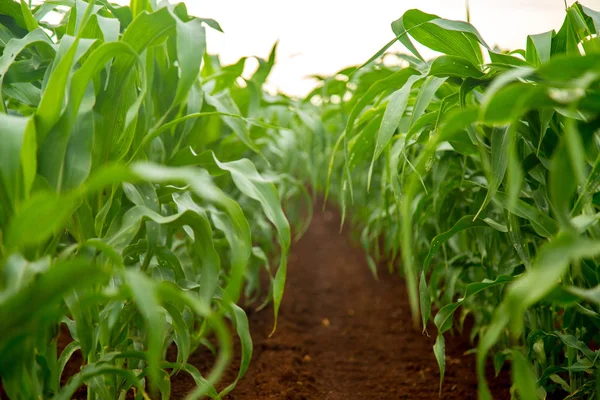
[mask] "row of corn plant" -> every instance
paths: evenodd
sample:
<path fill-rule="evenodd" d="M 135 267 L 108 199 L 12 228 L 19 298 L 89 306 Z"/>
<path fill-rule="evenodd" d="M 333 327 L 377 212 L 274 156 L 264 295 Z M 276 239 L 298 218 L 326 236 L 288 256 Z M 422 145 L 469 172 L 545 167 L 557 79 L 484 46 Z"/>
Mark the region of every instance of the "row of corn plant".
<path fill-rule="evenodd" d="M 190 374 L 198 386 L 187 398 L 219 398 L 231 391 L 247 369 L 253 349 L 246 314 L 238 304 L 261 300 L 261 270 L 266 268 L 270 281 L 267 290 L 276 314 L 282 297 L 291 229 L 281 207 L 282 200 L 294 215 L 300 214 L 297 199 L 310 196 L 291 174 L 302 161 L 296 151 L 297 137 L 291 128 L 302 123 L 291 110 L 296 106 L 290 98 L 266 95 L 262 87 L 273 66 L 276 47 L 268 60 L 258 59 L 258 66 L 251 78 L 241 78 L 246 58 L 231 66 L 221 66 L 218 57 L 206 54 L 206 29 L 221 29 L 217 21 L 190 16 L 184 4 L 158 3 L 154 0 L 132 0 L 129 6 L 114 5 L 105 0 L 65 0 L 40 2 L 0 1 L 0 333 L 0 373 L 3 391 L 12 399 L 70 398 L 83 386 L 89 399 L 149 398 L 159 393 L 164 400 L 170 396 L 170 378 L 175 374 Z M 232 356 L 232 328 L 239 337 L 241 348 L 239 372 L 235 381 L 215 386 Z M 203 345 L 216 352 L 211 371 L 200 371 L 188 362 L 191 353 Z M 75 375 L 66 378 L 62 372 L 78 351 L 83 362 Z M 66 328 L 73 340 L 63 348 L 56 344 Z M 176 346 L 176 359 L 167 359 L 167 348 Z M 306 224 L 295 217 L 299 234 Z M 279 260 L 275 269 L 268 266 L 271 260 Z"/>
<path fill-rule="evenodd" d="M 528 36 L 526 50 L 505 51 L 489 46 L 472 25 L 411 9 L 391 24 L 395 37 L 363 66 L 346 69 L 322 81 L 306 100 L 322 108 L 319 141 L 331 155 L 327 177 L 316 171 L 327 192 L 348 212 L 362 244 L 370 251 L 369 262 L 375 273 L 375 262 L 386 260 L 404 271 L 415 325 L 421 324 L 425 332 L 430 321 L 436 325 L 437 339 L 433 349 L 441 371 L 441 391 L 445 369 L 445 333 L 462 329 L 466 317 L 473 319 L 472 339 L 476 342 L 480 400 L 491 398 L 484 371 L 491 356 L 497 374 L 504 364 L 511 364 L 514 399 L 595 398 L 600 395 L 600 329 L 600 229 L 599 223 L 600 129 L 600 14 L 577 3 L 568 8 L 561 29 Z M 397 40 L 408 50 L 408 55 L 383 54 Z M 441 54 L 429 61 L 420 55 L 415 42 Z"/>

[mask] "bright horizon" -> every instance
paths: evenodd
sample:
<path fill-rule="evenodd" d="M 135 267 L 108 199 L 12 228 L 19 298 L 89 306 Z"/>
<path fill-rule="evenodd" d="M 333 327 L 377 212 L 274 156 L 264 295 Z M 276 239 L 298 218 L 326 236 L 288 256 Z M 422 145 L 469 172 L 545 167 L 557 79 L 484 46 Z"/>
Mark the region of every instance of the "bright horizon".
<path fill-rule="evenodd" d="M 394 36 L 389 25 L 409 9 L 416 8 L 449 19 L 466 20 L 466 0 L 371 0 L 367 2 L 359 2 L 355 0 L 306 0 L 299 6 L 291 7 L 292 2 L 277 0 L 257 0 L 253 1 L 231 0 L 206 1 L 185 0 L 191 15 L 218 20 L 225 33 L 208 29 L 208 51 L 214 54 L 218 54 L 224 64 L 231 64 L 245 56 L 267 57 L 274 43 L 279 40 L 277 62 L 268 81 L 270 88 L 292 95 L 303 96 L 316 85 L 309 75 L 329 75 L 347 66 L 362 64 Z M 560 28 L 565 15 L 564 0 L 470 0 L 470 19 L 487 43 L 509 49 L 525 48 L 527 34 L 534 34 Z M 579 3 L 600 11 L 600 0 L 581 0 Z M 252 71 L 256 65 L 252 59 L 246 64 L 246 74 Z M 391 50 L 405 52 L 404 48 L 398 43 Z M 425 51 L 423 56 L 430 56 L 435 53 Z M 567 4 L 575 3 L 571 0 Z"/>

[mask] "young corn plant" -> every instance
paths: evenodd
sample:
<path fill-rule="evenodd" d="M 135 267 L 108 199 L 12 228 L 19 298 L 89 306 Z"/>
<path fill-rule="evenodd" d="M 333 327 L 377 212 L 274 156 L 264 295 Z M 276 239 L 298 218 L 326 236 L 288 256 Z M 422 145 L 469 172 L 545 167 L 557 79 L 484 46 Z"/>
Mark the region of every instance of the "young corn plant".
<path fill-rule="evenodd" d="M 276 313 L 282 297 L 291 230 L 281 207 L 280 197 L 292 203 L 303 193 L 297 181 L 270 168 L 278 161 L 271 155 L 281 148 L 279 132 L 288 129 L 277 125 L 277 109 L 291 100 L 267 99 L 262 87 L 274 63 L 275 48 L 269 60 L 260 60 L 254 76 L 240 83 L 240 65 L 221 66 L 217 58 L 206 54 L 205 29 L 221 29 L 216 21 L 189 16 L 185 5 L 133 0 L 129 6 L 117 6 L 103 0 L 49 1 L 36 5 L 8 0 L 0 2 L 0 332 L 0 374 L 7 397 L 68 399 L 83 388 L 89 399 L 170 397 L 170 377 L 178 373 L 189 373 L 198 385 L 186 398 L 220 398 L 232 390 L 247 368 L 253 351 L 246 315 L 237 303 L 258 298 L 260 268 L 268 267 L 267 258 L 279 258 L 279 267 L 272 272 L 269 291 Z M 236 380 L 214 386 L 231 359 L 231 325 L 241 342 L 241 364 Z M 189 355 L 200 346 L 215 344 L 217 354 L 211 371 L 200 371 L 188 363 Z M 62 376 L 75 352 L 81 352 L 82 364 L 74 376 Z M 64 335 L 67 328 L 71 342 L 58 348 L 58 339 Z M 167 349 L 175 345 L 176 358 L 167 358 Z"/>
<path fill-rule="evenodd" d="M 323 124 L 341 132 L 332 148 L 326 188 L 343 207 L 351 209 L 352 222 L 362 230 L 358 236 L 375 260 L 387 259 L 392 264 L 400 253 L 414 320 L 426 329 L 432 319 L 438 331 L 434 349 L 443 381 L 445 369 L 445 333 L 461 326 L 468 315 L 475 321 L 470 335 L 477 340 L 477 362 L 480 400 L 492 398 L 486 383 L 485 366 L 491 353 L 497 371 L 510 359 L 515 399 L 539 399 L 549 396 L 596 398 L 598 383 L 599 297 L 598 176 L 600 147 L 598 101 L 600 94 L 599 13 L 576 3 L 569 8 L 561 30 L 528 36 L 526 49 L 507 52 L 489 46 L 472 25 L 411 9 L 391 25 L 396 37 L 363 66 L 342 72 L 324 81 L 311 96 L 327 104 L 322 115 Z M 396 62 L 379 62 L 380 56 L 398 40 L 411 54 L 397 56 Z M 416 42 L 442 54 L 431 60 L 425 60 L 415 46 Z"/>

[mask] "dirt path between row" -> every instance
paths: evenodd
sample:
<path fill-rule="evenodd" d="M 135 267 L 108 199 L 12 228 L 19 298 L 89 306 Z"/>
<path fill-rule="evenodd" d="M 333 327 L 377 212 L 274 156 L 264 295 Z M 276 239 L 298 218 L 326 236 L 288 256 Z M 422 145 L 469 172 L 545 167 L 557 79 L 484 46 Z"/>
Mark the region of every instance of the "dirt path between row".
<path fill-rule="evenodd" d="M 397 276 L 380 270 L 380 281 L 374 280 L 367 266 L 363 252 L 349 241 L 348 235 L 338 233 L 339 217 L 337 211 L 330 210 L 323 212 L 316 212 L 310 228 L 302 239 L 292 247 L 286 289 L 281 308 L 277 332 L 271 338 L 267 337 L 272 329 L 272 310 L 250 313 L 249 318 L 254 345 L 253 358 L 247 373 L 230 396 L 231 400 L 300 399 L 348 400 L 361 399 L 476 399 L 475 361 L 473 356 L 463 354 L 471 347 L 465 339 L 457 337 L 447 337 L 447 367 L 442 396 L 438 396 L 439 371 L 432 350 L 435 333 L 430 329 L 431 338 L 413 329 L 404 282 Z M 509 381 L 505 373 L 490 382 L 495 399 L 509 399 Z"/>

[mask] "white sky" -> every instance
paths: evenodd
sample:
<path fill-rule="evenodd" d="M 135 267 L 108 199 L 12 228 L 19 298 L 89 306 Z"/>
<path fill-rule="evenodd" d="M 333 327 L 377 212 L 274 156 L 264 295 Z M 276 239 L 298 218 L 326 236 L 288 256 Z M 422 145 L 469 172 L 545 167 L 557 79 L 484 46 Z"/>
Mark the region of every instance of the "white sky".
<path fill-rule="evenodd" d="M 254 55 L 266 58 L 273 43 L 279 39 L 277 62 L 269 81 L 273 87 L 291 95 L 304 95 L 313 88 L 314 81 L 305 77 L 314 74 L 331 74 L 347 66 L 363 63 L 394 36 L 389 24 L 409 9 L 416 8 L 450 19 L 466 19 L 465 0 L 298 0 L 186 0 L 190 14 L 216 19 L 226 33 L 211 31 L 208 38 L 208 48 L 211 53 L 218 53 L 225 64 L 233 63 L 243 56 Z M 504 48 L 524 48 L 527 35 L 559 28 L 564 18 L 564 0 L 470 0 L 471 22 L 490 45 L 496 44 Z M 600 11 L 600 0 L 581 0 L 582 4 Z"/>
<path fill-rule="evenodd" d="M 347 66 L 361 64 L 394 37 L 390 27 L 391 22 L 399 17 L 408 9 L 417 8 L 444 18 L 466 20 L 466 0 L 246 0 L 185 0 L 191 15 L 218 20 L 225 33 L 221 33 L 208 29 L 208 51 L 219 54 L 224 65 L 234 63 L 241 57 L 255 55 L 266 59 L 273 44 L 279 39 L 277 62 L 268 82 L 272 88 L 293 95 L 304 95 L 314 87 L 315 82 L 307 77 L 314 74 L 329 75 Z M 477 28 L 488 44 L 512 49 L 525 47 L 527 35 L 560 28 L 565 15 L 564 0 L 470 0 L 471 23 Z M 579 0 L 583 4 L 595 10 L 600 10 L 600 0 Z M 257 66 L 248 60 L 246 76 Z M 403 50 L 398 43 L 395 50 Z M 567 0 L 568 5 L 575 0 Z M 116 0 L 122 3 L 128 0 Z"/>

